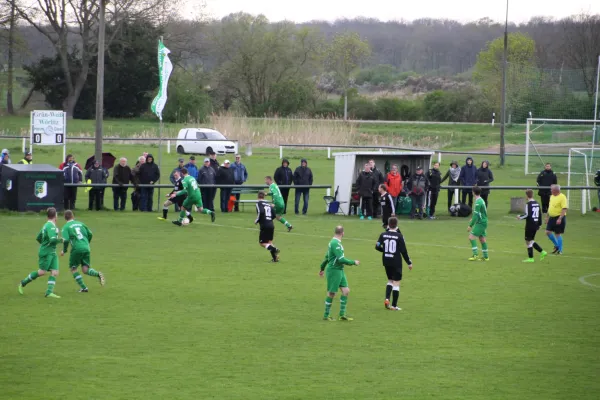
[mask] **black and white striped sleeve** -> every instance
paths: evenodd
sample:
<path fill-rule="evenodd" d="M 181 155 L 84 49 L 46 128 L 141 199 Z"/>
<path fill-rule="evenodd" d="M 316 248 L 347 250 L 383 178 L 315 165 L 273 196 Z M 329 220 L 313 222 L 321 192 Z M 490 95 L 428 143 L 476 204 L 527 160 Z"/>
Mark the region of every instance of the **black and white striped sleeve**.
<path fill-rule="evenodd" d="M 391 208 L 391 214 L 393 215 L 397 214 L 395 212 L 395 203 L 394 205 L 393 197 L 388 193 L 387 193 L 389 204 L 390 202 Z"/>

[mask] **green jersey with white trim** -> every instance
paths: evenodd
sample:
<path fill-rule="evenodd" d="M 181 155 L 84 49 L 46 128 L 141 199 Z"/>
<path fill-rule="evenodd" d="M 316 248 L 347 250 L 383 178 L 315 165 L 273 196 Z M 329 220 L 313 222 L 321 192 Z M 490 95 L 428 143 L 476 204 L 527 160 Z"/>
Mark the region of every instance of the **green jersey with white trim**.
<path fill-rule="evenodd" d="M 345 265 L 355 265 L 355 260 L 347 259 L 344 254 L 344 249 L 342 245 L 340 240 L 334 237 L 329 243 L 328 249 L 323 261 L 320 266 L 322 271 L 327 267 L 327 268 L 343 270 Z"/>
<path fill-rule="evenodd" d="M 188 198 L 193 199 L 197 199 L 201 198 L 201 194 L 198 185 L 198 183 L 195 178 L 190 175 L 188 175 L 183 178 L 182 184 L 184 189 L 176 193 L 178 197 L 182 195 L 187 194 Z"/>
<path fill-rule="evenodd" d="M 39 256 L 45 256 L 51 254 L 56 253 L 56 247 L 58 243 L 62 243 L 63 239 L 60 235 L 60 231 L 52 221 L 47 221 L 36 237 L 37 242 L 40 243 Z"/>
<path fill-rule="evenodd" d="M 269 187 L 270 192 L 269 195 L 271 195 L 273 199 L 273 203 L 276 204 L 283 206 L 284 202 L 283 197 L 280 190 L 278 186 L 274 181 Z"/>
<path fill-rule="evenodd" d="M 69 243 L 72 245 L 72 252 L 79 251 L 90 251 L 90 244 L 93 235 L 91 230 L 83 223 L 72 219 L 65 224 L 62 230 L 62 235 L 65 240 L 63 248 L 63 252 L 67 252 Z"/>

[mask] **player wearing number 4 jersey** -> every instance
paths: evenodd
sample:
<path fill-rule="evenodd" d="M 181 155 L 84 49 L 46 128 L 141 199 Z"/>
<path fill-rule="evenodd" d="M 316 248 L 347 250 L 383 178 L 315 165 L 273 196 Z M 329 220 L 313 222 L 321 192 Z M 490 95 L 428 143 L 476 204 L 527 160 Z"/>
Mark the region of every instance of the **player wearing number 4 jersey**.
<path fill-rule="evenodd" d="M 532 189 L 526 190 L 527 202 L 525 208 L 525 214 L 518 216 L 517 219 L 526 221 L 525 230 L 525 241 L 528 253 L 528 258 L 522 261 L 526 263 L 532 263 L 535 261 L 533 257 L 533 248 L 542 254 L 540 254 L 540 260 L 543 260 L 547 254 L 535 241 L 536 234 L 542 224 L 541 217 L 541 212 L 539 203 L 533 199 L 534 193 Z"/>
<path fill-rule="evenodd" d="M 80 288 L 79 292 L 88 292 L 88 288 L 85 284 L 81 275 L 77 270 L 80 265 L 83 273 L 93 277 L 97 277 L 103 287 L 105 283 L 104 275 L 99 271 L 93 269 L 90 262 L 91 256 L 90 243 L 93 237 L 92 232 L 84 223 L 75 220 L 72 210 L 66 210 L 64 216 L 67 222 L 62 229 L 62 235 L 64 239 L 64 244 L 61 256 L 67 253 L 69 244 L 71 244 L 71 252 L 69 260 L 69 266 L 74 279 L 79 284 Z"/>
<path fill-rule="evenodd" d="M 390 217 L 387 222 L 387 231 L 381 234 L 375 246 L 376 250 L 382 252 L 382 261 L 385 268 L 388 280 L 386 287 L 386 291 L 384 304 L 387 309 L 394 311 L 399 311 L 398 303 L 400 288 L 400 282 L 402 279 L 402 257 L 411 271 L 413 267 L 412 262 L 408 254 L 403 236 L 398 227 L 398 221 L 396 217 Z M 393 292 L 392 302 L 390 306 L 390 297 Z"/>
<path fill-rule="evenodd" d="M 22 296 L 24 287 L 40 276 L 44 275 L 48 272 L 50 272 L 45 296 L 51 298 L 61 298 L 53 292 L 58 274 L 59 276 L 59 265 L 56 250 L 57 244 L 62 243 L 64 239 L 60 236 L 60 232 L 56 224 L 56 219 L 57 213 L 55 208 L 49 208 L 47 211 L 47 221 L 41 230 L 38 234 L 36 239 L 40 246 L 38 254 L 38 270 L 30 273 L 26 278 L 21 281 L 18 287 L 18 291 Z"/>
<path fill-rule="evenodd" d="M 213 211 L 203 208 L 203 205 L 200 191 L 196 179 L 189 175 L 187 168 L 181 168 L 181 174 L 184 176 L 183 181 L 183 189 L 172 193 L 169 198 L 173 199 L 179 196 L 188 195 L 183 202 L 181 208 L 180 216 L 178 220 L 172 221 L 174 225 L 182 226 L 182 222 L 184 218 L 188 217 L 191 223 L 193 221 L 193 217 L 191 214 L 194 204 L 201 213 L 211 215 L 211 221 L 215 222 L 215 214 Z"/>
<path fill-rule="evenodd" d="M 258 202 L 256 203 L 257 217 L 254 224 L 259 224 L 260 228 L 259 239 L 259 244 L 271 253 L 272 262 L 278 262 L 280 250 L 272 244 L 274 236 L 274 229 L 273 220 L 276 216 L 276 212 L 270 204 L 264 200 L 265 198 L 265 191 L 258 191 Z"/>
<path fill-rule="evenodd" d="M 276 215 L 276 219 L 287 227 L 289 233 L 293 228 L 292 226 L 283 216 L 285 209 L 285 204 L 280 190 L 277 184 L 273 180 L 271 176 L 265 176 L 265 184 L 269 186 L 270 191 L 267 195 L 272 197 Z"/>

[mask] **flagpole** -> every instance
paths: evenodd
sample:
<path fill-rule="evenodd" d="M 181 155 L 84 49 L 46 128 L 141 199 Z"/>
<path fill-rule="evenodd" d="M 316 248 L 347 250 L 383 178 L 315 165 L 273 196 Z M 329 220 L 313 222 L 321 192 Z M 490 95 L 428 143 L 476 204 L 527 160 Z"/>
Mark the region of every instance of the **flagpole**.
<path fill-rule="evenodd" d="M 161 179 L 160 178 L 164 175 L 164 171 L 162 171 L 162 136 L 163 130 L 162 111 L 159 117 L 159 135 L 158 156 L 158 160 L 160 175 L 159 180 L 159 184 Z M 161 205 L 160 204 L 162 200 L 161 193 L 161 189 L 159 186 L 158 191 L 158 204 Z M 163 42 L 163 36 L 161 36 L 159 40 L 159 44 Z M 159 208 L 160 211 L 160 206 Z"/>

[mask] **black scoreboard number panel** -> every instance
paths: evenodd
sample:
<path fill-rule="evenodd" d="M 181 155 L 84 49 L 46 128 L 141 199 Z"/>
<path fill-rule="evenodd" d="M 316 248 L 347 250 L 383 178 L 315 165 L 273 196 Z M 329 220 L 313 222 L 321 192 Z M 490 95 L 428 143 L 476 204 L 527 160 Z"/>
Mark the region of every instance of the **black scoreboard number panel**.
<path fill-rule="evenodd" d="M 38 144 L 42 143 L 42 135 L 39 133 L 35 133 L 33 136 L 33 142 L 34 144 Z"/>
<path fill-rule="evenodd" d="M 64 142 L 64 135 L 62 134 L 56 134 L 55 137 L 55 143 L 59 144 L 63 144 Z"/>

